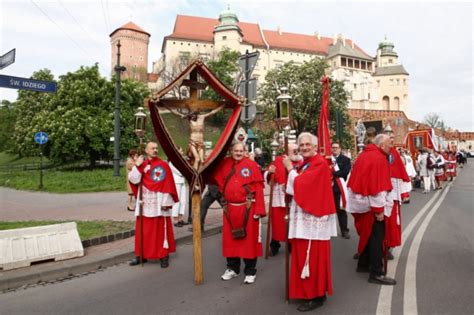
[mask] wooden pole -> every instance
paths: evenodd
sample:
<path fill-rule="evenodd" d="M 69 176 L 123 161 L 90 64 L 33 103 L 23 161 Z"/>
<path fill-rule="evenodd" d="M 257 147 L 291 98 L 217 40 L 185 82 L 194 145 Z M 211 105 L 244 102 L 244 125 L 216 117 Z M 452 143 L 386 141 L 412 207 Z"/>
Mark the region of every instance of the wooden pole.
<path fill-rule="evenodd" d="M 286 232 L 285 253 L 285 294 L 286 300 L 288 303 L 289 299 L 289 270 L 290 266 L 289 257 L 289 241 L 288 237 L 289 229 L 289 202 L 290 202 L 289 198 L 285 198 L 286 214 L 285 218 L 286 220 Z M 288 135 L 285 131 L 284 135 L 285 153 L 288 157 L 289 152 L 288 145 Z"/>
<path fill-rule="evenodd" d="M 142 267 L 144 263 L 143 258 L 143 199 L 142 201 L 143 178 L 144 174 L 143 174 L 140 181 L 138 194 L 139 208 L 139 229 L 140 229 L 139 234 L 140 242 L 139 240 L 140 251 L 139 249 L 140 255 L 140 263 Z M 143 152 L 143 141 L 142 137 L 140 137 L 140 141 L 139 154 L 141 155 Z"/>
<path fill-rule="evenodd" d="M 202 237 L 201 232 L 201 219 L 200 221 L 201 213 L 200 205 L 201 203 L 201 191 L 199 186 L 196 183 L 192 194 L 192 213 L 193 221 L 192 219 L 193 229 L 193 246 L 194 260 L 195 280 L 195 284 L 198 285 L 202 284 L 203 278 L 201 242 Z"/>
<path fill-rule="evenodd" d="M 273 199 L 274 183 L 274 173 L 271 174 L 270 185 L 270 191 L 268 216 L 267 231 L 266 245 L 265 250 L 266 248 L 265 255 L 265 259 L 268 259 L 270 248 L 270 243 L 272 224 L 272 217 L 273 213 L 272 208 Z"/>

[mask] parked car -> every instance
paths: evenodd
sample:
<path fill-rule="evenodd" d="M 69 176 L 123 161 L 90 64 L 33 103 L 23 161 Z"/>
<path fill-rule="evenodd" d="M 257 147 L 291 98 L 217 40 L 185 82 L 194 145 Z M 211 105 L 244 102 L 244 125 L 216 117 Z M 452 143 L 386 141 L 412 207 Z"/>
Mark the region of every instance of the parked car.
<path fill-rule="evenodd" d="M 474 151 L 470 151 L 468 152 L 467 153 L 467 157 L 474 157 Z"/>

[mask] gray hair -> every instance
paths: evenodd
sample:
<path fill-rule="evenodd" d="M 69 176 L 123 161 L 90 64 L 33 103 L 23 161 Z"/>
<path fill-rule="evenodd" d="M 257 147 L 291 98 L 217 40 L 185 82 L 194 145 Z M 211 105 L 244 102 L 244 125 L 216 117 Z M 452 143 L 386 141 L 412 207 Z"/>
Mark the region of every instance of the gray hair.
<path fill-rule="evenodd" d="M 318 140 L 316 136 L 308 132 L 303 132 L 298 136 L 297 141 L 298 146 L 299 146 L 302 138 L 309 137 L 311 141 L 311 142 L 315 147 L 318 143 Z"/>
<path fill-rule="evenodd" d="M 391 138 L 388 135 L 384 134 L 377 134 L 379 135 L 375 136 L 374 140 L 374 144 L 377 146 L 379 146 L 388 139 Z"/>

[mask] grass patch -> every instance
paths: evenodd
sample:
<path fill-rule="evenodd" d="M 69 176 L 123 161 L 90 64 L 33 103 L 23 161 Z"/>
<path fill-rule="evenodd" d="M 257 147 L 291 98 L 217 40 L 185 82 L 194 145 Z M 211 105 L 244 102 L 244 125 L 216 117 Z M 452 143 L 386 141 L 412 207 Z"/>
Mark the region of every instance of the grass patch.
<path fill-rule="evenodd" d="M 44 171 L 43 181 L 44 191 L 59 193 L 99 192 L 100 191 L 126 191 L 125 170 L 122 168 L 120 177 L 114 177 L 112 168 L 108 169 L 102 169 L 71 171 Z M 0 173 L 0 186 L 8 187 L 21 190 L 39 191 L 39 171 L 25 171 L 23 172 Z"/>
<path fill-rule="evenodd" d="M 38 156 L 24 157 L 20 158 L 18 155 L 10 153 L 4 152 L 0 152 L 0 166 L 5 165 L 12 165 L 25 164 L 36 163 L 40 163 L 40 157 Z M 49 158 L 43 157 L 43 163 L 45 163 L 49 162 Z"/>
<path fill-rule="evenodd" d="M 76 221 L 79 234 L 81 240 L 91 239 L 96 237 L 105 236 L 116 233 L 129 230 L 134 229 L 135 225 L 135 221 Z M 0 230 L 5 230 L 22 228 L 40 226 L 69 222 L 71 221 L 63 221 L 65 222 L 57 221 L 14 221 L 12 222 L 0 222 Z"/>

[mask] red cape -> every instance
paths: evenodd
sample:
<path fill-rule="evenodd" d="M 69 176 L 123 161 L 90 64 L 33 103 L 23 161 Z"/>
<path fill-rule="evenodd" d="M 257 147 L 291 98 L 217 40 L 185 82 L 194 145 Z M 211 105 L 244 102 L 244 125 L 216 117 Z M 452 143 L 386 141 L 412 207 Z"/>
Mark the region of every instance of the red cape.
<path fill-rule="evenodd" d="M 375 195 L 383 191 L 392 191 L 392 186 L 390 178 L 390 167 L 385 153 L 374 144 L 369 144 L 359 156 L 356 160 L 349 179 L 348 186 L 353 192 L 364 196 Z"/>
<path fill-rule="evenodd" d="M 152 158 L 144 161 L 137 169 L 142 175 L 142 183 L 147 189 L 151 191 L 165 193 L 169 193 L 172 197 L 175 202 L 179 201 L 178 195 L 176 190 L 176 186 L 173 177 L 172 172 L 168 164 L 164 161 L 158 158 Z M 138 185 L 130 183 L 136 198 L 138 191 Z M 149 164 L 150 166 L 149 170 L 144 174 L 144 170 Z"/>
<path fill-rule="evenodd" d="M 275 159 L 269 166 L 273 165 L 276 169 L 275 168 L 274 178 L 275 182 L 281 185 L 286 185 L 288 175 L 285 167 L 283 163 L 283 160 L 284 156 L 277 156 Z M 301 166 L 301 162 L 300 161 L 296 162 L 292 161 L 293 167 L 297 168 Z"/>
<path fill-rule="evenodd" d="M 405 182 L 409 182 L 410 180 L 405 167 L 398 151 L 393 147 L 392 147 L 390 151 L 389 161 L 390 165 L 390 175 L 392 178 L 396 178 L 401 179 Z"/>
<path fill-rule="evenodd" d="M 331 171 L 325 159 L 321 155 L 316 155 L 303 161 L 303 165 L 300 169 L 300 174 L 295 178 L 294 185 L 294 199 L 297 205 L 307 212 L 318 217 L 336 213 L 334 198 L 332 198 L 332 188 Z"/>

